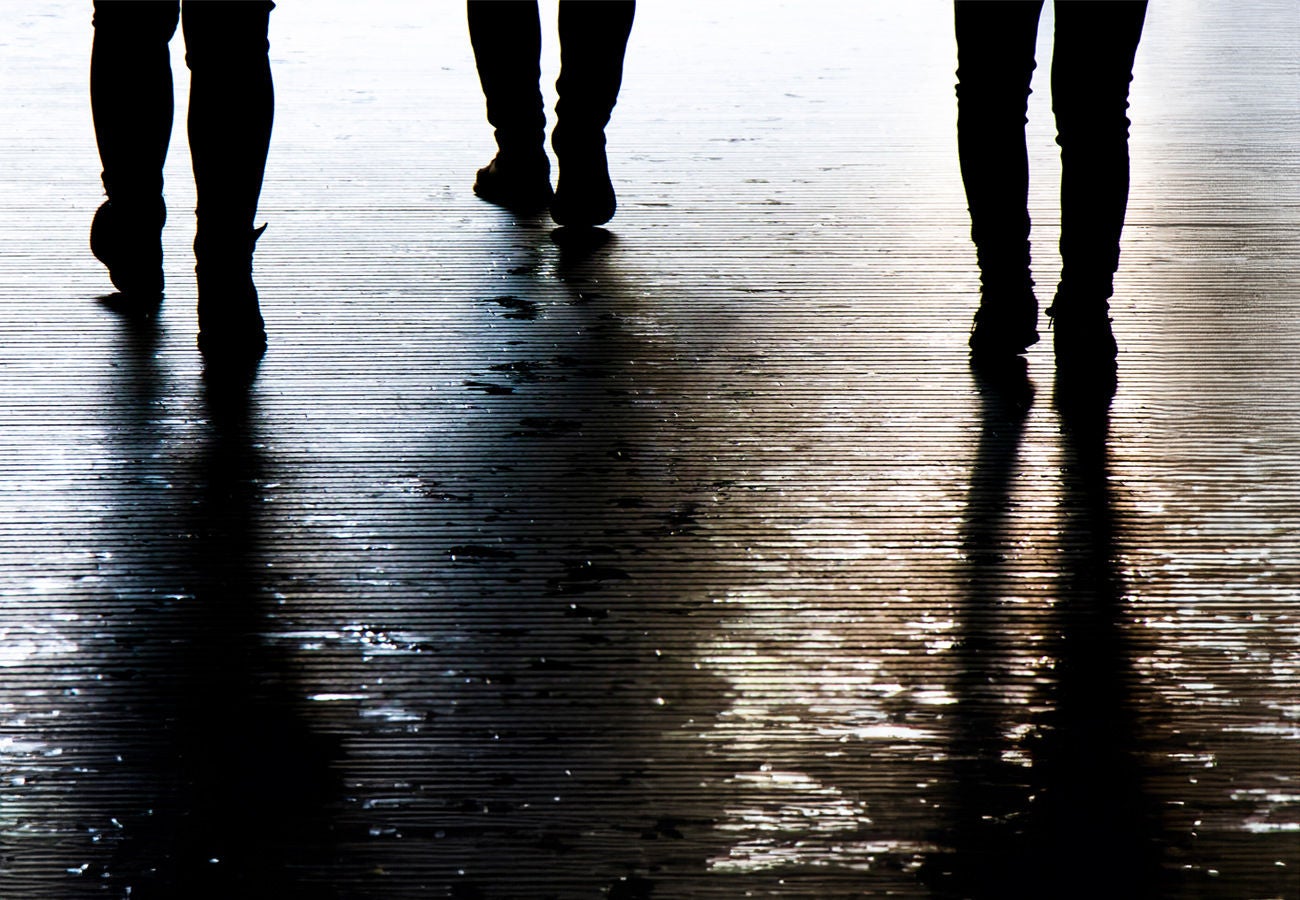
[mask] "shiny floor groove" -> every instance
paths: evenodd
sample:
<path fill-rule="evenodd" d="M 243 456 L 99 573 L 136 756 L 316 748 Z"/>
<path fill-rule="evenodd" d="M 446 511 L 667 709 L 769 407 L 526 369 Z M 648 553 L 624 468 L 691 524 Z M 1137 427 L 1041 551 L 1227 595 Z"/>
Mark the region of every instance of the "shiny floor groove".
<path fill-rule="evenodd" d="M 517 219 L 474 198 L 468 186 L 492 145 L 457 4 L 282 2 L 271 20 L 278 109 L 256 269 L 272 344 L 245 399 L 208 391 L 195 348 L 188 158 L 180 127 L 168 162 L 167 301 L 156 325 L 134 328 L 96 302 L 110 286 L 85 244 L 100 185 L 85 88 L 90 9 L 65 2 L 0 9 L 0 109 L 0 772 L 0 898 L 740 898 L 1300 898 L 1300 206 L 1300 11 L 1289 1 L 1152 3 L 1133 85 L 1133 188 L 1113 317 L 1121 348 L 1118 390 L 1108 408 L 1058 394 L 1046 327 L 1019 392 L 972 376 L 964 349 L 977 283 L 955 150 L 951 12 L 945 4 L 641 3 L 610 143 L 621 208 L 599 247 L 557 243 L 544 219 Z M 1049 9 L 1031 113 L 1035 273 L 1044 306 L 1055 279 L 1057 164 L 1045 81 Z"/>

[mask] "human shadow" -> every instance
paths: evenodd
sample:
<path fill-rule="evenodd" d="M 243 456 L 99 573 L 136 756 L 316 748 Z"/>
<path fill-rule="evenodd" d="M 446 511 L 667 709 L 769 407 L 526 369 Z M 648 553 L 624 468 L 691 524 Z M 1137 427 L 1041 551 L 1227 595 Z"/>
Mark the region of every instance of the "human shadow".
<path fill-rule="evenodd" d="M 420 652 L 399 650 L 372 660 L 366 673 L 411 723 L 398 742 L 371 738 L 404 726 L 370 719 L 358 741 L 357 771 L 389 773 L 357 787 L 348 827 L 353 833 L 401 836 L 371 840 L 361 853 L 393 896 L 425 884 L 431 894 L 481 898 L 562 896 L 659 897 L 672 887 L 656 886 L 665 867 L 705 870 L 705 841 L 717 810 L 699 799 L 713 759 L 677 763 L 687 751 L 680 734 L 693 717 L 710 721 L 726 701 L 727 684 L 694 666 L 690 643 L 707 635 L 717 607 L 700 598 L 727 577 L 706 553 L 689 554 L 699 512 L 716 487 L 676 472 L 678 444 L 659 433 L 668 417 L 652 395 L 650 353 L 628 323 L 640 296 L 623 275 L 618 243 L 590 230 L 591 243 L 557 245 L 548 227 L 533 223 L 498 231 L 485 261 L 481 314 L 493 339 L 463 358 L 474 362 L 460 386 L 431 403 L 429 438 L 408 445 L 404 462 L 417 485 L 409 519 L 385 523 L 370 540 L 385 547 L 384 562 L 366 573 L 372 583 L 420 586 L 395 592 L 369 623 L 377 632 L 418 636 Z M 384 804 L 394 778 L 403 782 L 401 803 Z M 445 418 L 453 400 L 457 421 Z"/>
<path fill-rule="evenodd" d="M 1016 592 L 1014 520 L 1011 504 L 1020 463 L 1019 453 L 1035 394 L 1023 367 L 1008 366 L 989 376 L 981 366 L 973 369 L 980 406 L 980 431 L 972 465 L 961 535 L 963 565 L 954 647 L 955 702 L 951 722 L 953 812 L 945 838 L 950 852 L 930 860 L 921 875 L 944 893 L 973 897 L 1002 897 L 1005 884 L 1023 863 L 1025 829 L 1021 819 L 1032 791 L 1027 772 L 1006 754 L 1006 720 L 1015 713 L 1016 696 L 1007 683 L 1014 650 L 1002 619 L 1006 598 Z"/>
<path fill-rule="evenodd" d="M 341 790 L 330 770 L 337 748 L 305 723 L 292 667 L 266 640 L 273 587 L 268 580 L 264 486 L 272 475 L 261 444 L 255 397 L 229 389 L 206 391 L 199 427 L 177 431 L 166 386 L 167 373 L 156 355 L 156 329 L 125 329 L 107 413 L 120 486 L 113 507 L 94 541 L 103 559 L 108 611 L 101 665 L 109 674 L 102 702 L 113 709 L 100 739 L 115 746 L 129 777 L 101 785 L 88 773 L 84 785 L 119 826 L 99 848 L 104 883 L 135 898 L 331 896 L 331 812 Z"/>
<path fill-rule="evenodd" d="M 961 532 L 965 569 L 959 608 L 952 735 L 954 794 L 943 838 L 949 849 L 928 861 L 921 876 L 941 895 L 980 898 L 1099 897 L 1113 892 L 1122 877 L 1124 896 L 1159 897 L 1160 855 L 1157 820 L 1145 791 L 1132 684 L 1132 655 L 1125 619 L 1125 589 L 1118 562 L 1123 525 L 1116 513 L 1107 447 L 1109 395 L 1082 395 L 1058 379 L 1052 398 L 1060 423 L 1062 462 L 1058 541 L 1051 549 L 1053 594 L 1042 616 L 1026 617 L 1026 586 L 1012 505 L 1028 406 L 1022 383 L 994 385 L 978 378 L 982 420 Z M 1029 655 L 1040 656 L 1030 677 L 1021 672 Z"/>
<path fill-rule="evenodd" d="M 1058 897 L 1096 897 L 1114 889 L 1116 873 L 1122 873 L 1130 896 L 1160 897 L 1161 855 L 1159 819 L 1148 791 L 1138 722 L 1140 709 L 1135 689 L 1134 651 L 1121 559 L 1121 542 L 1131 527 L 1117 508 L 1117 493 L 1109 455 L 1110 395 L 1105 383 L 1088 392 L 1059 370 L 1052 394 L 1061 434 L 1062 476 L 1054 632 L 1046 649 L 1056 659 L 1054 700 L 1035 756 L 1042 768 L 1041 808 L 1036 846 L 1040 875 Z"/>

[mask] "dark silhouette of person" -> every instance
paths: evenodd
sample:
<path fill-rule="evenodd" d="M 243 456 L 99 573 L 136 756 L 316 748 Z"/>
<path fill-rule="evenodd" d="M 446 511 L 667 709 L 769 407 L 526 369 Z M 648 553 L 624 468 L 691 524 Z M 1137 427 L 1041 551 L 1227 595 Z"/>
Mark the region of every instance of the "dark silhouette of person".
<path fill-rule="evenodd" d="M 468 0 L 467 8 L 470 37 L 487 108 L 487 118 L 493 126 L 498 150 L 493 160 L 478 172 L 473 191 L 484 200 L 519 211 L 537 211 L 549 205 L 553 220 L 560 226 L 594 227 L 608 222 L 616 211 L 616 196 L 608 170 L 604 131 L 616 102 L 622 78 L 624 55 L 635 12 L 634 0 L 559 0 L 558 25 L 561 49 L 561 72 L 556 85 L 558 97 L 552 143 L 560 169 L 556 190 L 552 193 L 549 161 L 545 149 L 546 122 L 540 85 L 541 28 L 537 0 Z"/>
<path fill-rule="evenodd" d="M 1052 103 L 1061 151 L 1061 279 L 1050 309 L 1057 368 L 1114 372 L 1117 350 L 1108 314 L 1129 190 L 1128 91 L 1146 10 L 1145 0 L 1100 3 L 1056 0 L 1051 77 Z M 981 297 L 969 340 L 973 359 L 1004 359 L 1020 354 L 1037 341 L 1037 305 L 1030 270 L 1030 219 L 1027 209 L 1029 174 L 1025 129 L 1036 37 L 1043 1 L 956 0 L 955 20 L 958 55 L 958 140 L 961 171 L 968 202 L 981 279 Z"/>
<path fill-rule="evenodd" d="M 181 22 L 191 80 L 187 127 L 197 194 L 197 235 L 194 243 L 198 289 L 199 346 L 207 360 L 257 359 L 265 349 L 266 337 L 252 275 L 253 248 L 263 229 L 253 227 L 272 128 L 274 101 L 269 58 L 268 29 L 273 2 L 203 0 L 96 0 L 90 81 L 92 112 L 107 198 L 96 213 L 91 230 L 91 251 L 107 266 L 124 311 L 146 315 L 157 309 L 163 290 L 161 233 L 166 218 L 162 171 L 172 130 L 173 88 L 168 43 Z"/>

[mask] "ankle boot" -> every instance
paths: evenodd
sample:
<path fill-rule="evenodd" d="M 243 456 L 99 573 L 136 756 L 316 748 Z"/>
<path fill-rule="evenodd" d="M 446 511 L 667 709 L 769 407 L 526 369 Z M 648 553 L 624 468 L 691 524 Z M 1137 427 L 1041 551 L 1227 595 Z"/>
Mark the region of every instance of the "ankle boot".
<path fill-rule="evenodd" d="M 550 204 L 553 194 L 550 179 L 550 162 L 540 143 L 536 147 L 513 148 L 509 145 L 501 146 L 498 132 L 498 152 L 490 163 L 477 171 L 473 191 L 480 198 L 503 207 L 521 212 L 535 212 L 544 209 Z"/>
<path fill-rule="evenodd" d="M 983 245 L 977 244 L 980 263 L 980 303 L 972 325 L 969 341 L 972 363 L 1004 361 L 1023 353 L 1040 339 L 1037 330 L 1038 307 L 1030 266 L 1028 240 L 991 242 L 985 239 Z"/>
<path fill-rule="evenodd" d="M 257 292 L 252 277 L 252 260 L 256 241 L 265 230 L 265 226 L 238 236 L 214 238 L 206 236 L 202 227 L 195 242 L 199 329 L 198 346 L 208 362 L 257 360 L 266 349 L 266 335 Z"/>
<path fill-rule="evenodd" d="M 1111 375 L 1115 372 L 1118 347 L 1112 331 L 1108 300 L 1104 298 L 1079 296 L 1058 292 L 1053 303 L 1046 311 L 1051 320 L 1054 351 L 1058 370 L 1081 375 Z"/>
<path fill-rule="evenodd" d="M 551 204 L 551 216 L 557 225 L 574 227 L 593 227 L 605 224 L 613 218 L 617 208 L 616 196 L 608 168 L 603 129 L 580 129 L 566 128 L 563 123 L 555 125 L 552 141 L 560 167 L 560 176 L 556 192 Z"/>
<path fill-rule="evenodd" d="M 1004 359 L 1023 353 L 1040 339 L 1037 330 L 1038 303 L 1031 287 L 1004 291 L 984 289 L 981 294 L 981 300 L 972 325 L 969 341 L 972 360 L 977 362 Z"/>

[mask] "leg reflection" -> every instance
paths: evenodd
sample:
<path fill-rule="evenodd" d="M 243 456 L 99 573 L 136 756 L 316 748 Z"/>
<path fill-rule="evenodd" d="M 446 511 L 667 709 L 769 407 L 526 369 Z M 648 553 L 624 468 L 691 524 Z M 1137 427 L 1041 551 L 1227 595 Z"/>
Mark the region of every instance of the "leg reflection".
<path fill-rule="evenodd" d="M 1130 671 L 1132 654 L 1124 625 L 1124 586 L 1118 566 L 1120 528 L 1115 515 L 1107 451 L 1108 397 L 1082 397 L 1059 386 L 1053 401 L 1060 416 L 1063 459 L 1057 537 L 1050 556 L 1052 595 L 1042 604 L 1021 559 L 1035 550 L 1016 533 L 1031 526 L 1015 515 L 1013 504 L 1019 449 L 1028 411 L 1024 386 L 981 380 L 981 430 L 963 524 L 964 587 L 958 622 L 953 733 L 954 795 L 946 839 L 951 851 L 930 861 L 923 875 L 946 893 L 981 898 L 1099 897 L 1111 892 L 1122 871 L 1125 896 L 1157 896 L 1159 871 L 1152 811 L 1146 799 L 1137 751 Z"/>
<path fill-rule="evenodd" d="M 1062 442 L 1062 482 L 1058 585 L 1051 654 L 1055 659 L 1055 700 L 1033 759 L 1040 787 L 1035 852 L 1049 896 L 1098 897 L 1114 891 L 1116 874 L 1122 872 L 1129 897 L 1158 897 L 1159 863 L 1155 816 L 1146 796 L 1139 757 L 1130 642 L 1125 621 L 1125 587 L 1119 564 L 1119 542 L 1124 530 L 1114 506 L 1114 486 L 1109 463 L 1109 396 L 1078 394 L 1059 374 L 1053 401 L 1059 416 Z"/>
<path fill-rule="evenodd" d="M 1025 581 L 1017 577 L 1015 523 L 1011 507 L 1019 466 L 1019 452 L 1032 402 L 1032 389 L 1022 367 L 1003 369 L 993 377 L 983 367 L 974 369 L 980 399 L 981 429 L 973 463 L 961 535 L 964 567 L 955 646 L 955 698 L 951 752 L 953 760 L 954 818 L 948 823 L 950 852 L 930 861 L 922 875 L 945 895 L 985 898 L 1016 896 L 1008 891 L 1020 878 L 1027 832 L 1025 813 L 1032 791 L 1031 779 L 1008 735 L 1020 730 L 1032 688 L 1013 676 L 1021 635 L 1006 620 L 1006 611 Z"/>

